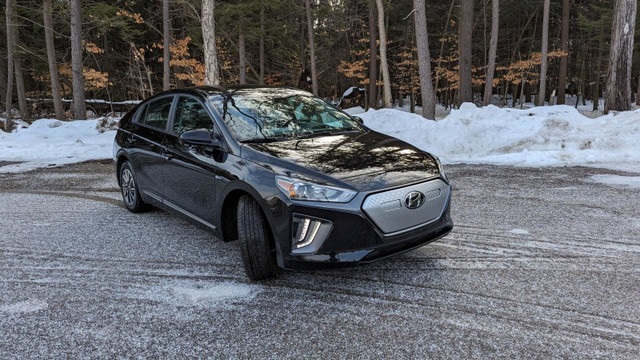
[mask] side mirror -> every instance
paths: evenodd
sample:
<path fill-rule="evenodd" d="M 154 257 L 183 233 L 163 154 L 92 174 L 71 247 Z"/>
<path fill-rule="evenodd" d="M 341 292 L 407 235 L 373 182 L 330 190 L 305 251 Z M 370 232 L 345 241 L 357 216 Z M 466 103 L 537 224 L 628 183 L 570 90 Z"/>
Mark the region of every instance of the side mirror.
<path fill-rule="evenodd" d="M 179 138 L 182 143 L 192 145 L 197 145 L 206 146 L 219 149 L 222 148 L 222 143 L 218 137 L 212 136 L 208 129 L 195 129 L 193 130 L 187 131 L 181 134 Z"/>
<path fill-rule="evenodd" d="M 361 124 L 365 124 L 364 123 L 363 119 L 357 116 L 352 116 L 352 118 Z"/>

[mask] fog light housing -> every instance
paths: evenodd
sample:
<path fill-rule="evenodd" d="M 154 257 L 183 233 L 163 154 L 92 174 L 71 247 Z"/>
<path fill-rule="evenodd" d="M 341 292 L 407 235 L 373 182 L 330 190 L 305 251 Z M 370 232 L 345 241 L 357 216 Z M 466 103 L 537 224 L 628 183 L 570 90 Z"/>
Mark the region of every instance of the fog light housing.
<path fill-rule="evenodd" d="M 294 214 L 293 218 L 292 237 L 292 253 L 297 254 L 306 254 L 315 253 L 325 241 L 329 234 L 332 228 L 332 224 L 330 221 L 297 214 Z"/>

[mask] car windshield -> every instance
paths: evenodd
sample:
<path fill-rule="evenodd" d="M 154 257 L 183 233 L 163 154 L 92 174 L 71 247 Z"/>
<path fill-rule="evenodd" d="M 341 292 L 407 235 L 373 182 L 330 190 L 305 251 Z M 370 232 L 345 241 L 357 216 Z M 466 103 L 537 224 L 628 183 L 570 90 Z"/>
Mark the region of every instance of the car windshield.
<path fill-rule="evenodd" d="M 356 121 L 324 101 L 305 92 L 291 89 L 241 89 L 211 96 L 209 100 L 219 113 L 234 137 L 241 142 L 263 142 L 283 140 L 362 131 L 363 129 Z"/>

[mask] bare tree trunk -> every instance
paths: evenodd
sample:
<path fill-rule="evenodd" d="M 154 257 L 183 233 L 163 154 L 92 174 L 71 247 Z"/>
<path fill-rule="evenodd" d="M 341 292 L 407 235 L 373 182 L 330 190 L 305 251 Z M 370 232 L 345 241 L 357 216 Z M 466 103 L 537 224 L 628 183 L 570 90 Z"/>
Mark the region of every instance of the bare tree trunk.
<path fill-rule="evenodd" d="M 169 90 L 171 86 L 170 83 L 170 67 L 171 55 L 170 50 L 171 34 L 170 25 L 169 0 L 163 0 L 163 91 Z"/>
<path fill-rule="evenodd" d="M 71 0 L 71 51 L 72 61 L 73 83 L 73 115 L 75 120 L 86 120 L 86 111 L 84 87 L 83 64 L 82 31 L 82 23 L 81 0 Z"/>
<path fill-rule="evenodd" d="M 369 69 L 369 89 L 368 93 L 369 97 L 368 107 L 377 107 L 378 100 L 377 95 L 377 79 L 378 75 L 377 56 L 377 47 L 376 42 L 377 38 L 376 23 L 376 14 L 374 0 L 369 0 L 368 5 L 369 15 L 368 13 L 369 29 L 370 64 Z"/>
<path fill-rule="evenodd" d="M 202 27 L 204 51 L 205 69 L 205 79 L 204 81 L 205 85 L 215 86 L 219 84 L 219 78 L 217 52 L 215 34 L 215 20 L 214 16 L 215 8 L 215 0 L 202 0 Z"/>
<path fill-rule="evenodd" d="M 387 43 L 384 10 L 382 0 L 376 0 L 377 9 L 378 13 L 378 24 L 380 40 L 380 59 L 382 71 L 384 95 L 383 99 L 385 108 L 390 108 L 393 106 L 392 101 L 390 78 L 388 65 L 387 58 L 387 51 L 386 47 Z"/>
<path fill-rule="evenodd" d="M 499 25 L 499 0 L 492 0 L 492 21 L 489 50 L 487 70 L 486 71 L 486 80 L 483 99 L 483 106 L 489 105 L 493 91 L 493 80 L 495 72 L 495 68 L 497 48 Z"/>
<path fill-rule="evenodd" d="M 565 98 L 567 77 L 569 41 L 569 32 L 570 10 L 570 0 L 562 0 L 562 20 L 561 43 L 561 50 L 568 55 L 561 56 L 560 63 L 558 86 L 558 90 L 557 105 L 565 104 Z"/>
<path fill-rule="evenodd" d="M 636 90 L 636 106 L 640 106 L 640 73 L 638 76 L 638 81 Z"/>
<path fill-rule="evenodd" d="M 600 89 L 600 85 L 602 74 L 602 60 L 604 49 L 603 51 L 604 43 L 604 37 L 601 33 L 599 36 L 597 57 L 596 64 L 596 69 L 595 74 L 596 78 L 594 82 L 595 87 L 592 95 L 593 99 L 593 111 L 598 110 L 599 105 Z"/>
<path fill-rule="evenodd" d="M 611 35 L 611 43 L 609 57 L 609 63 L 607 75 L 607 82 L 605 90 L 605 103 L 604 112 L 607 113 L 611 110 L 623 111 L 630 110 L 631 106 L 631 73 L 637 6 L 637 0 L 616 0 Z"/>
<path fill-rule="evenodd" d="M 6 97 L 7 84 L 6 69 L 6 62 L 0 62 L 0 98 L 2 102 Z M 0 27 L 0 42 L 6 42 L 6 26 L 4 27 Z M 4 59 L 7 54 L 0 54 L 0 59 Z M 3 126 L 0 124 L 0 128 Z"/>
<path fill-rule="evenodd" d="M 545 101 L 546 95 L 546 81 L 548 62 L 547 56 L 548 52 L 548 43 L 549 21 L 549 14 L 550 0 L 544 0 L 543 17 L 542 42 L 542 47 L 541 51 L 542 55 L 541 70 L 540 76 L 539 89 L 538 106 L 543 106 Z"/>
<path fill-rule="evenodd" d="M 415 11 L 414 15 L 416 40 L 418 60 L 422 107 L 422 116 L 431 120 L 435 120 L 435 99 L 433 91 L 433 85 L 431 73 L 431 61 L 428 42 L 428 35 L 426 17 L 425 0 L 414 0 L 413 2 Z"/>
<path fill-rule="evenodd" d="M 260 14 L 260 27 L 259 62 L 259 84 L 262 85 L 265 83 L 265 18 L 264 20 L 265 12 L 265 8 L 263 3 L 261 3 Z"/>
<path fill-rule="evenodd" d="M 308 32 L 309 43 L 310 49 L 310 58 L 312 89 L 314 95 L 318 96 L 318 85 L 316 64 L 315 53 L 314 32 L 313 25 L 313 19 L 311 15 L 311 11 L 310 0 L 305 0 L 306 15 Z"/>
<path fill-rule="evenodd" d="M 238 26 L 239 32 L 238 42 L 239 56 L 239 84 L 246 84 L 246 67 L 245 36 L 243 30 L 243 23 L 244 19 L 241 14 Z"/>
<path fill-rule="evenodd" d="M 51 0 L 43 0 L 43 15 L 45 35 L 48 64 L 50 74 L 52 98 L 53 100 L 56 119 L 63 120 L 65 117 L 59 87 L 59 82 L 58 71 L 55 56 L 55 51 L 53 31 L 52 8 Z"/>
<path fill-rule="evenodd" d="M 18 99 L 19 108 L 20 116 L 22 120 L 27 120 L 30 118 L 29 111 L 26 100 L 26 96 L 22 63 L 22 59 L 21 56 L 16 54 L 14 61 L 15 67 L 16 88 L 16 92 Z M 17 37 L 17 32 L 18 31 L 14 32 L 14 37 Z M 13 43 L 17 44 L 17 40 Z"/>
<path fill-rule="evenodd" d="M 13 126 L 12 119 L 12 97 L 14 69 L 14 54 L 13 19 L 15 11 L 15 0 L 6 0 L 6 21 L 7 43 L 7 79 L 6 102 L 6 118 L 4 126 L 4 131 L 9 132 L 11 131 Z"/>
<path fill-rule="evenodd" d="M 472 41 L 474 16 L 473 11 L 473 0 L 461 0 L 461 19 L 459 25 L 459 103 L 468 102 L 473 102 L 472 76 Z"/>
<path fill-rule="evenodd" d="M 443 59 L 444 53 L 444 39 L 447 35 L 447 31 L 453 12 L 454 7 L 457 0 L 451 0 L 450 6 L 442 35 L 440 39 L 440 50 L 435 72 L 435 80 L 434 93 L 437 98 L 439 87 L 440 75 L 441 63 L 441 59 Z"/>

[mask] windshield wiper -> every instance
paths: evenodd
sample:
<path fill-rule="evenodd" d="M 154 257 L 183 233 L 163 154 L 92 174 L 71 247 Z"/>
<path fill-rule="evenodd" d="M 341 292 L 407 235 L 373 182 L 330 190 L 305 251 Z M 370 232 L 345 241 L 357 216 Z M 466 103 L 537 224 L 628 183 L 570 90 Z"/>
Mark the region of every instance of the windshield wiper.
<path fill-rule="evenodd" d="M 297 138 L 310 138 L 314 137 L 332 135 L 336 135 L 356 131 L 359 129 L 353 128 L 349 128 L 345 129 L 336 129 L 317 131 L 299 135 Z"/>
<path fill-rule="evenodd" d="M 239 142 L 244 143 L 263 143 L 276 142 L 281 141 L 286 139 L 284 138 L 271 137 L 267 137 L 265 138 L 258 138 L 243 140 Z"/>

